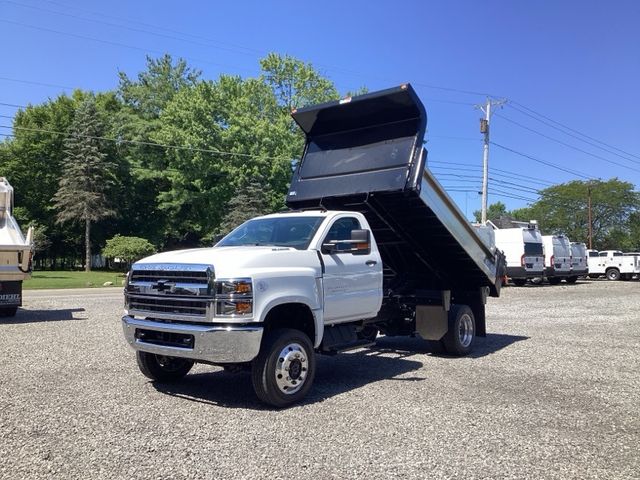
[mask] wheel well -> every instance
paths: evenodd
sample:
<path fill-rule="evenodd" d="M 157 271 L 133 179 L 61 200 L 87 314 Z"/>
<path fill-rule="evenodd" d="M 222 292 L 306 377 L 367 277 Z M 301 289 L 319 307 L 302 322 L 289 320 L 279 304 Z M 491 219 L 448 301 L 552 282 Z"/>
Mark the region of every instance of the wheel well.
<path fill-rule="evenodd" d="M 315 341 L 315 326 L 313 313 L 308 306 L 300 303 L 288 303 L 273 307 L 268 313 L 265 319 L 264 324 L 265 333 L 280 328 L 288 328 L 300 330 L 308 336 L 313 345 Z"/>
<path fill-rule="evenodd" d="M 608 272 L 612 270 L 615 270 L 619 272 L 619 269 L 616 267 L 608 267 L 606 270 L 606 272 Z"/>

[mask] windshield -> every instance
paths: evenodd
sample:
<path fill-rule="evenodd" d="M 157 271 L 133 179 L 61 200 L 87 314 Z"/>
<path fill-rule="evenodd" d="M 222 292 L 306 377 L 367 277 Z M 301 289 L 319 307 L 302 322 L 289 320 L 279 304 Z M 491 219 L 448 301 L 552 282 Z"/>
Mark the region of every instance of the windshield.
<path fill-rule="evenodd" d="M 295 217 L 284 217 L 253 219 L 241 225 L 221 240 L 216 246 L 220 247 L 229 246 L 275 246 L 290 247 L 301 250 L 306 249 L 324 218 L 319 216 L 299 216 Z"/>

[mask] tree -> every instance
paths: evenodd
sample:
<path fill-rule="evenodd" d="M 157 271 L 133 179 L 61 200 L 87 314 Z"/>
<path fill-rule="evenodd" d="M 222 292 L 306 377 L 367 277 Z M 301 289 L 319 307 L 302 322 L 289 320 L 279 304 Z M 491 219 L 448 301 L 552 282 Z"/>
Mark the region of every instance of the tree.
<path fill-rule="evenodd" d="M 506 208 L 505 204 L 499 201 L 498 202 L 490 204 L 487 209 L 487 219 L 495 224 L 500 228 L 507 228 L 502 226 L 503 223 L 508 223 L 510 218 L 511 218 L 509 213 Z M 473 212 L 477 223 L 481 221 L 481 209 Z"/>
<path fill-rule="evenodd" d="M 99 138 L 103 132 L 94 97 L 88 97 L 77 110 L 68 135 L 64 142 L 65 157 L 58 190 L 53 198 L 58 223 L 75 222 L 85 222 L 85 271 L 91 271 L 91 224 L 115 215 L 115 211 L 110 208 L 107 192 L 109 187 L 113 182 L 112 174 L 114 165 L 101 150 Z"/>
<path fill-rule="evenodd" d="M 237 189 L 234 195 L 229 201 L 226 206 L 227 213 L 224 216 L 217 230 L 219 234 L 225 235 L 233 230 L 233 229 L 251 218 L 272 212 L 265 190 L 265 180 L 260 176 L 254 176 L 244 185 Z"/>
<path fill-rule="evenodd" d="M 106 244 L 102 251 L 103 255 L 108 258 L 118 258 L 124 260 L 128 266 L 133 262 L 151 254 L 155 253 L 156 249 L 149 241 L 143 238 L 130 236 L 122 236 L 118 234 L 106 241 Z"/>
<path fill-rule="evenodd" d="M 512 212 L 517 219 L 525 221 L 532 219 L 538 219 L 542 232 L 555 234 L 564 233 L 573 241 L 588 243 L 588 204 L 589 190 L 591 190 L 593 245 L 595 249 L 612 248 L 621 248 L 612 243 L 623 241 L 630 233 L 634 219 L 640 208 L 640 196 L 634 189 L 634 184 L 613 178 L 609 180 L 574 181 L 549 187 L 540 192 L 542 198 L 529 207 Z"/>
<path fill-rule="evenodd" d="M 283 56 L 271 53 L 259 62 L 263 71 L 262 80 L 272 88 L 280 105 L 286 108 L 288 113 L 293 109 L 337 99 L 339 95 L 337 90 L 331 81 L 323 77 L 315 70 L 311 64 L 303 62 L 288 55 Z M 359 91 L 365 91 L 365 87 L 361 87 Z"/>

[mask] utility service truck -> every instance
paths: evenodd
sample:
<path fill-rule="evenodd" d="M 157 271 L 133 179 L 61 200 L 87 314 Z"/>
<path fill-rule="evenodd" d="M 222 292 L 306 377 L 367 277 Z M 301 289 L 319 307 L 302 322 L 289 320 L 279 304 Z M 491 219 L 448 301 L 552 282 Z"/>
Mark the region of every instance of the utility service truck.
<path fill-rule="evenodd" d="M 427 154 L 422 145 L 426 127 L 426 112 L 412 87 L 408 85 L 293 111 L 293 117 L 307 138 L 286 199 L 290 211 L 254 218 L 239 226 L 211 248 L 166 252 L 136 262 L 128 274 L 125 289 L 125 314 L 122 321 L 126 341 L 136 350 L 139 370 L 154 381 L 173 381 L 185 376 L 195 362 L 220 365 L 232 371 L 249 369 L 255 393 L 263 401 L 278 408 L 298 401 L 309 391 L 315 375 L 315 354 L 331 354 L 372 344 L 377 335 L 419 335 L 425 339 L 439 341 L 451 355 L 465 355 L 473 349 L 475 337 L 486 335 L 485 304 L 488 295 L 499 296 L 504 270 L 504 257 L 493 245 L 485 243 L 427 169 Z"/>
<path fill-rule="evenodd" d="M 597 278 L 603 275 L 610 280 L 630 280 L 637 277 L 640 273 L 640 256 L 632 253 L 626 254 L 618 250 L 607 250 L 603 251 L 589 250 L 588 265 L 588 274 L 590 278 Z"/>
<path fill-rule="evenodd" d="M 506 276 L 517 286 L 524 286 L 528 279 L 541 278 L 544 272 L 544 253 L 542 236 L 535 221 L 533 221 L 514 228 L 497 228 L 492 222 L 487 223 L 494 227 L 495 243 L 496 247 L 504 253 L 506 260 Z"/>
<path fill-rule="evenodd" d="M 33 246 L 33 228 L 29 228 L 25 239 L 16 220 L 13 216 L 14 193 L 13 188 L 5 177 L 0 177 L 0 317 L 11 317 L 16 315 L 17 310 L 22 304 L 22 282 L 29 277 L 31 273 Z"/>

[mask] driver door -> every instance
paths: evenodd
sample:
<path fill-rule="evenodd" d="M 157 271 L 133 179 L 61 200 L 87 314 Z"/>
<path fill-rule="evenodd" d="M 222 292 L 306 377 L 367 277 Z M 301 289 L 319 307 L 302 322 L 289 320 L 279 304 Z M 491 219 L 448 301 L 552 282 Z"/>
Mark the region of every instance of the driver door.
<path fill-rule="evenodd" d="M 331 253 L 321 253 L 325 267 L 325 272 L 323 280 L 324 306 L 324 318 L 326 323 L 337 323 L 374 317 L 380 309 L 382 298 L 382 264 L 380 256 L 375 244 L 375 239 L 371 236 L 371 248 L 369 254 L 354 254 L 348 251 Z M 352 230 L 361 229 L 360 223 L 357 218 L 349 216 L 343 216 L 336 218 L 324 237 L 322 244 L 328 243 L 333 240 L 350 240 Z"/>

